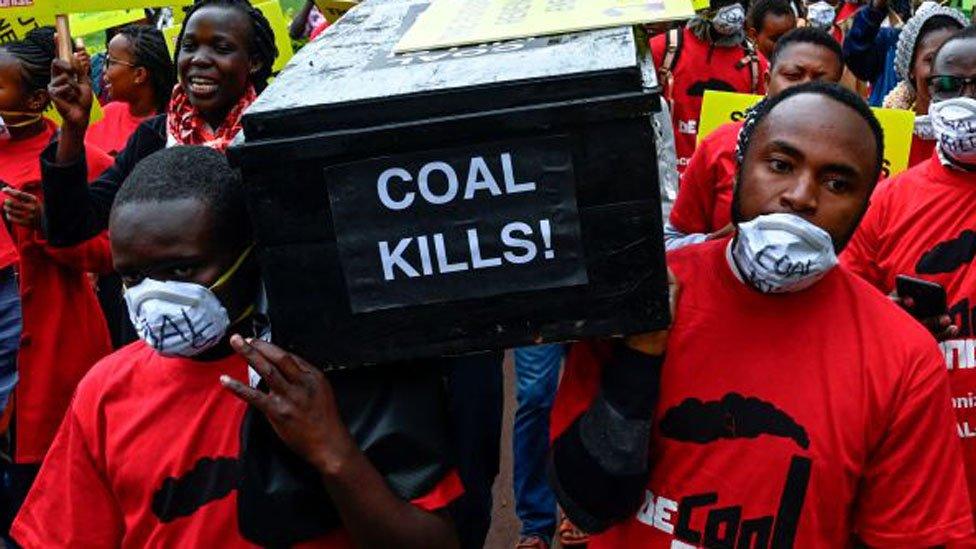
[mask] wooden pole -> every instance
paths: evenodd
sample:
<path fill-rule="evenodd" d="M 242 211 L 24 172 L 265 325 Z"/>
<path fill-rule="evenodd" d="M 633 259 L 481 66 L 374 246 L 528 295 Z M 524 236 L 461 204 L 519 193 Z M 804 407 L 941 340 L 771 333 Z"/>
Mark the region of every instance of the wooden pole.
<path fill-rule="evenodd" d="M 58 42 L 58 55 L 60 59 L 69 63 L 73 60 L 73 43 L 70 34 L 68 14 L 57 14 L 55 17 L 55 23 Z"/>

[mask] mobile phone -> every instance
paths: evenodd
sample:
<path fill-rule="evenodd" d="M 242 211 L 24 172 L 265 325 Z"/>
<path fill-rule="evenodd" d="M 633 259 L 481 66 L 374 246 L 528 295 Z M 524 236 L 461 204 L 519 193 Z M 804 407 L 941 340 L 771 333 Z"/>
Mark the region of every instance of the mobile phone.
<path fill-rule="evenodd" d="M 904 275 L 896 275 L 896 291 L 899 297 L 911 297 L 915 304 L 909 311 L 916 319 L 924 319 L 946 314 L 947 310 L 947 299 L 945 290 L 940 284 Z"/>

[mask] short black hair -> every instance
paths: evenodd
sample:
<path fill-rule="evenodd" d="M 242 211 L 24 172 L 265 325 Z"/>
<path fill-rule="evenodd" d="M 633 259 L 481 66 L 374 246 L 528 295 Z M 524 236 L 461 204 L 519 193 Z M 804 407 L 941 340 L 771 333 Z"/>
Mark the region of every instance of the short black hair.
<path fill-rule="evenodd" d="M 843 52 L 840 44 L 826 31 L 812 26 L 796 27 L 784 35 L 778 40 L 769 60 L 770 67 L 774 66 L 777 60 L 784 50 L 792 44 L 806 43 L 820 46 L 832 52 L 836 57 L 840 66 L 844 68 Z"/>
<path fill-rule="evenodd" d="M 758 0 L 750 6 L 747 16 L 747 25 L 758 32 L 762 31 L 765 20 L 768 15 L 785 16 L 796 16 L 790 4 L 789 0 Z"/>
<path fill-rule="evenodd" d="M 976 38 L 976 26 L 972 25 L 969 25 L 953 35 L 940 46 L 933 58 L 933 67 L 941 52 L 951 43 L 958 40 L 964 40 Z"/>
<path fill-rule="evenodd" d="M 774 110 L 779 104 L 795 96 L 803 94 L 811 94 L 823 96 L 846 106 L 857 113 L 869 126 L 876 145 L 876 157 L 872 182 L 876 182 L 881 173 L 884 159 L 884 140 L 883 131 L 880 124 L 868 105 L 858 95 L 836 83 L 815 81 L 788 88 L 774 97 L 764 100 L 748 113 L 738 137 L 736 156 L 739 166 L 740 177 L 746 155 L 751 143 L 755 130 L 768 114 Z"/>
<path fill-rule="evenodd" d="M 273 66 L 279 53 L 276 45 L 274 32 L 270 24 L 261 11 L 253 7 L 248 0 L 196 0 L 195 4 L 188 8 L 177 39 L 174 57 L 174 62 L 178 60 L 186 26 L 193 14 L 201 8 L 211 6 L 225 7 L 237 10 L 248 17 L 252 26 L 250 53 L 257 58 L 261 65 L 257 73 L 252 76 L 251 82 L 254 86 L 257 93 L 261 93 L 267 86 L 267 81 L 272 74 Z"/>
<path fill-rule="evenodd" d="M 157 152 L 141 160 L 127 177 L 115 197 L 112 208 L 113 213 L 124 205 L 136 203 L 161 203 L 174 200 L 195 199 L 205 205 L 213 214 L 214 238 L 235 245 L 245 245 L 252 240 L 252 232 L 239 173 L 231 167 L 224 155 L 209 147 L 197 146 L 174 146 Z"/>
<path fill-rule="evenodd" d="M 176 74 L 173 60 L 170 55 L 163 33 L 151 25 L 127 25 L 118 30 L 116 35 L 121 35 L 126 37 L 132 47 L 136 65 L 144 67 L 149 73 L 155 99 L 157 113 L 165 112 L 176 82 Z"/>
<path fill-rule="evenodd" d="M 51 80 L 51 65 L 56 55 L 55 32 L 53 27 L 47 26 L 37 28 L 28 32 L 22 40 L 7 43 L 0 45 L 0 53 L 5 53 L 14 57 L 20 63 L 22 76 L 27 92 L 33 92 L 39 90 L 46 90 Z"/>

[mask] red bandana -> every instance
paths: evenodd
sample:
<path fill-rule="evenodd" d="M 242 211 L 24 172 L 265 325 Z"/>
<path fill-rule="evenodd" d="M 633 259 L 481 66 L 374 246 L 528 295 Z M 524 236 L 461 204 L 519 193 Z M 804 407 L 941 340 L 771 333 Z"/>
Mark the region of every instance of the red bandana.
<path fill-rule="evenodd" d="M 169 144 L 186 145 L 200 145 L 212 148 L 222 152 L 226 150 L 232 140 L 241 129 L 241 118 L 245 109 L 256 100 L 257 96 L 254 87 L 250 86 L 238 102 L 229 112 L 221 126 L 214 132 L 199 114 L 196 108 L 192 106 L 182 86 L 178 83 L 174 89 L 167 113 L 167 131 Z"/>

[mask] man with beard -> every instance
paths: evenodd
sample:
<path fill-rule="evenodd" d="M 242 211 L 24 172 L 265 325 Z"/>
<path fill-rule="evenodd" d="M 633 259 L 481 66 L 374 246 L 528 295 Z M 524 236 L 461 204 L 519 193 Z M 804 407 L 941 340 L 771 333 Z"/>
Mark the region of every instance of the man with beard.
<path fill-rule="evenodd" d="M 947 380 L 937 348 L 928 333 L 889 300 L 837 264 L 836 255 L 849 240 L 865 210 L 882 166 L 882 131 L 863 100 L 834 84 L 813 83 L 788 89 L 753 112 L 740 134 L 738 183 L 732 207 L 736 236 L 682 248 L 667 257 L 677 285 L 672 327 L 667 331 L 629 337 L 625 341 L 577 343 L 567 360 L 595 363 L 601 375 L 596 397 L 571 403 L 579 414 L 555 441 L 549 470 L 560 502 L 577 526 L 596 533 L 589 547 L 845 547 L 855 535 L 870 547 L 926 547 L 966 536 L 973 530 L 958 443 L 954 441 Z"/>

